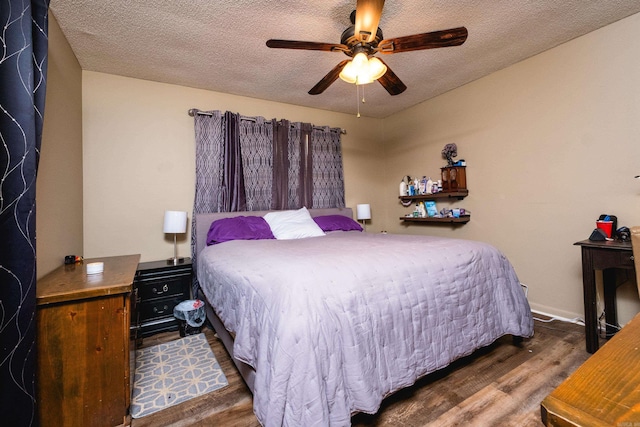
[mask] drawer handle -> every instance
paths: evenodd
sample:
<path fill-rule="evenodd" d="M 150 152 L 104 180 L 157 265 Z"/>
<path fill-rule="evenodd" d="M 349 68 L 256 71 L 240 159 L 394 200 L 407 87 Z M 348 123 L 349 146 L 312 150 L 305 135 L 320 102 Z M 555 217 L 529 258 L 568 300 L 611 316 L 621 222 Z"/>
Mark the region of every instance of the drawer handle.
<path fill-rule="evenodd" d="M 160 295 L 167 292 L 169 289 L 168 285 L 166 284 L 165 283 L 159 292 L 158 289 L 154 287 L 153 289 L 152 287 L 152 292 L 156 294 L 156 295 Z"/>
<path fill-rule="evenodd" d="M 158 308 L 156 307 L 153 308 L 153 311 L 157 314 L 163 314 L 167 311 L 169 307 L 166 305 L 165 304 L 162 310 L 158 310 Z"/>
<path fill-rule="evenodd" d="M 631 261 L 635 261 L 633 260 L 635 259 L 633 255 L 631 255 L 630 258 Z"/>

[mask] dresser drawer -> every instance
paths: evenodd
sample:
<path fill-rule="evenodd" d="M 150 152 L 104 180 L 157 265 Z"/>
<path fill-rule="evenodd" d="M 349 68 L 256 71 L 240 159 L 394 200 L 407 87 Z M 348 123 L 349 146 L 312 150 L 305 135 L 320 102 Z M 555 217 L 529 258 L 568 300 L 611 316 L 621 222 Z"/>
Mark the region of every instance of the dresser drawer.
<path fill-rule="evenodd" d="M 159 299 L 151 301 L 143 301 L 138 304 L 138 312 L 139 316 L 138 320 L 141 322 L 145 322 L 154 319 L 168 317 L 173 317 L 173 310 L 175 306 L 183 300 L 183 295 L 181 294 L 168 298 Z"/>

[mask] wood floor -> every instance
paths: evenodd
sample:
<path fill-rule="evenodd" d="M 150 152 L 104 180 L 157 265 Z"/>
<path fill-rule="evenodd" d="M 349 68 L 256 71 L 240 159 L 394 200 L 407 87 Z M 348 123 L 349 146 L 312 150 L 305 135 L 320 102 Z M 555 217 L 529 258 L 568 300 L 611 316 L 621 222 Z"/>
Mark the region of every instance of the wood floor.
<path fill-rule="evenodd" d="M 358 414 L 352 418 L 352 425 L 357 427 L 438 426 L 543 426 L 540 417 L 540 401 L 590 356 L 585 349 L 584 327 L 557 321 L 549 323 L 535 321 L 535 337 L 514 346 L 511 337 L 506 337 L 443 370 L 427 376 L 408 389 L 402 390 L 386 399 L 376 415 Z M 130 421 L 132 427 L 159 426 L 260 426 L 252 411 L 252 397 L 223 347 L 209 328 L 204 330 L 216 357 L 229 381 L 229 386 L 222 389 L 148 416 Z M 160 334 L 145 339 L 142 346 L 146 347 L 179 338 L 178 332 Z"/>

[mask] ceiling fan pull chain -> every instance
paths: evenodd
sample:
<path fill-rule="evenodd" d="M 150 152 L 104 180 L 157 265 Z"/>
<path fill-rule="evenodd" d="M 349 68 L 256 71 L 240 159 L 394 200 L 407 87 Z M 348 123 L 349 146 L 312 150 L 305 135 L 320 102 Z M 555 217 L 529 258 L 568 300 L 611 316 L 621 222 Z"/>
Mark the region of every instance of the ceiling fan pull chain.
<path fill-rule="evenodd" d="M 361 117 L 359 107 L 360 102 L 359 97 L 359 86 L 360 85 L 356 84 L 356 95 L 357 113 L 357 118 L 359 118 Z"/>

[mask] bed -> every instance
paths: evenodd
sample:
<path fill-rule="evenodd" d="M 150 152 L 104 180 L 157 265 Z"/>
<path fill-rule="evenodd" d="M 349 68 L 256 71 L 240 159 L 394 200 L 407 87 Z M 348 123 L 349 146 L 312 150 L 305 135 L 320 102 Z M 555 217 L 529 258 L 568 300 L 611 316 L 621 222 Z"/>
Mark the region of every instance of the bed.
<path fill-rule="evenodd" d="M 221 218 L 264 216 L 267 212 L 196 214 L 196 241 L 197 275 L 210 320 L 253 394 L 254 413 L 263 426 L 303 426 L 350 425 L 351 416 L 356 412 L 375 413 L 386 396 L 506 335 L 525 338 L 533 336 L 533 320 L 528 303 L 514 270 L 504 255 L 493 246 L 480 242 L 437 237 L 366 233 L 355 230 L 328 230 L 324 236 L 290 239 L 233 240 L 209 246 L 205 244 L 210 225 Z M 310 209 L 310 216 L 317 218 L 338 216 L 352 218 L 352 210 L 346 209 Z"/>

